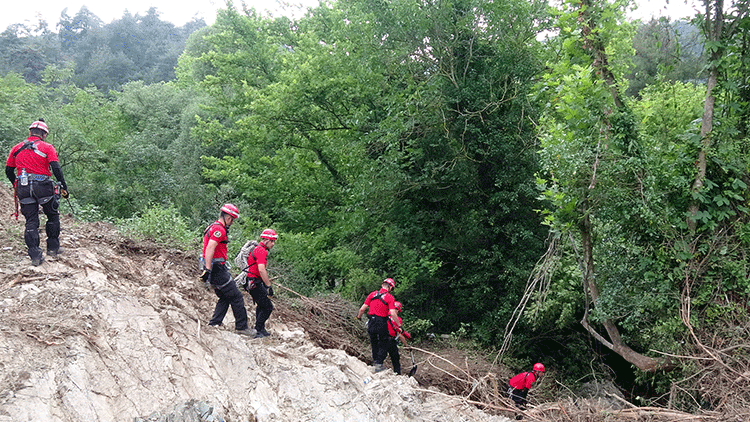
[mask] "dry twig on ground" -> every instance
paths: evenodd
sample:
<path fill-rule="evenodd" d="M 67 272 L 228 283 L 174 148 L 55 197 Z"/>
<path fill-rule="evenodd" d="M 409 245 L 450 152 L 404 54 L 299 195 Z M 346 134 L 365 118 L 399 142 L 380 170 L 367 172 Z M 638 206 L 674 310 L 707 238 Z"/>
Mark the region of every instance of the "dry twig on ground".
<path fill-rule="evenodd" d="M 296 320 L 315 343 L 324 348 L 344 350 L 348 354 L 366 362 L 372 359 L 368 339 L 361 323 L 355 317 L 359 308 L 337 295 L 330 295 L 315 297 L 307 297 L 277 283 L 276 286 L 295 295 L 295 297 L 276 296 L 275 300 L 282 306 L 276 307 L 275 311 L 280 318 Z"/>

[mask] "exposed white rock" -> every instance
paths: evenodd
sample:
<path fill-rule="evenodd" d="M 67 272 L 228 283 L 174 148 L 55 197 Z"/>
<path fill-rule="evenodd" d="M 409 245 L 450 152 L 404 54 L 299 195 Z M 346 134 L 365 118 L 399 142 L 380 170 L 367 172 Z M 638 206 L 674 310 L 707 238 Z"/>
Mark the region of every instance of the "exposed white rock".
<path fill-rule="evenodd" d="M 205 327 L 216 297 L 185 276 L 184 267 L 161 256 L 124 256 L 106 240 L 88 243 L 79 237 L 75 243 L 66 242 L 66 255 L 32 268 L 20 249 L 0 251 L 0 359 L 0 422 L 37 421 L 61 422 L 80 421 L 316 421 L 368 422 L 407 421 L 508 421 L 504 417 L 488 415 L 454 397 L 421 389 L 414 379 L 384 371 L 373 375 L 371 367 L 339 350 L 325 350 L 310 343 L 301 327 L 283 325 L 270 318 L 271 337 L 255 340 L 235 334 L 230 310 L 222 327 Z"/>

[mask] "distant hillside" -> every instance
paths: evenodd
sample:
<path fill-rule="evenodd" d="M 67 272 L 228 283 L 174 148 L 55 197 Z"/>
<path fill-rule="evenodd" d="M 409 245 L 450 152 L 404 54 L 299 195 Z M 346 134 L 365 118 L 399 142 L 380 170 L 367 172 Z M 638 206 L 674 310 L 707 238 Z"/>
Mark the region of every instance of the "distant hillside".
<path fill-rule="evenodd" d="M 22 24 L 11 25 L 0 34 L 0 76 L 13 72 L 21 74 L 28 83 L 41 83 L 44 79 L 44 71 L 47 66 L 55 66 L 58 70 L 67 69 L 73 72 L 72 79 L 80 87 L 93 85 L 106 94 L 111 90 L 116 90 L 129 81 L 141 80 L 147 83 L 163 82 L 173 80 L 178 58 L 184 50 L 187 39 L 193 32 L 207 26 L 203 20 L 192 21 L 180 27 L 160 19 L 156 8 L 151 8 L 145 16 L 125 14 L 121 19 L 105 24 L 84 6 L 74 17 L 63 14 L 59 22 L 41 25 L 36 28 L 30 28 Z"/>
<path fill-rule="evenodd" d="M 682 53 L 689 56 L 698 57 L 702 56 L 704 49 L 704 36 L 701 34 L 700 29 L 688 21 L 681 20 L 679 21 L 673 21 L 673 27 L 678 35 L 678 39 L 681 47 Z"/>

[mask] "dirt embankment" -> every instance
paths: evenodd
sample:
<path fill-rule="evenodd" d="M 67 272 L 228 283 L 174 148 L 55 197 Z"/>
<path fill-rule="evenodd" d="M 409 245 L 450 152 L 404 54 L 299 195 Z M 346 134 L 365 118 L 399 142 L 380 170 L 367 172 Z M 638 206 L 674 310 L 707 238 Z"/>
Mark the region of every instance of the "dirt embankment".
<path fill-rule="evenodd" d="M 402 366 L 405 372 L 417 365 L 416 377 L 398 376 L 389 371 L 373 374 L 369 364 L 369 349 L 363 328 L 354 318 L 357 306 L 334 296 L 307 298 L 277 288 L 276 309 L 268 324 L 273 336 L 255 341 L 234 333 L 231 311 L 221 327 L 206 327 L 217 297 L 196 282 L 195 254 L 122 238 L 113 226 L 106 223 L 85 223 L 63 214 L 61 241 L 65 254 L 32 268 L 23 243 L 23 217 L 12 219 L 13 197 L 6 185 L 0 188 L 0 381 L 0 422 L 33 421 L 324 421 L 508 421 L 507 417 L 521 416 L 502 394 L 508 376 L 481 356 L 438 344 L 419 344 L 415 352 L 402 351 Z M 698 421 L 721 420 L 713 415 L 704 417 L 654 409 L 639 408 L 623 402 L 621 407 L 578 398 L 543 404 L 532 399 L 532 406 L 521 415 L 527 420 L 552 421 Z M 554 374 L 548 374 L 539 386 L 554 387 Z M 249 316 L 254 314 L 251 300 L 246 296 Z"/>
<path fill-rule="evenodd" d="M 183 420 L 272 421 L 368 420 L 399 421 L 506 421 L 503 417 L 486 413 L 456 397 L 422 387 L 415 379 L 385 371 L 374 375 L 366 363 L 354 357 L 366 353 L 355 332 L 344 347 L 326 348 L 319 346 L 331 331 L 330 325 L 311 336 L 305 322 L 347 305 L 278 294 L 277 309 L 268 324 L 273 336 L 255 340 L 235 334 L 230 310 L 222 327 L 206 327 L 217 297 L 195 281 L 194 254 L 121 238 L 113 226 L 105 223 L 84 223 L 63 215 L 61 242 L 65 254 L 32 268 L 23 243 L 23 217 L 12 219 L 13 199 L 6 185 L 0 188 L 0 333 L 0 421 L 99 421 L 166 420 L 165 412 L 202 412 Z M 246 303 L 251 316 L 253 306 L 248 296 Z"/>

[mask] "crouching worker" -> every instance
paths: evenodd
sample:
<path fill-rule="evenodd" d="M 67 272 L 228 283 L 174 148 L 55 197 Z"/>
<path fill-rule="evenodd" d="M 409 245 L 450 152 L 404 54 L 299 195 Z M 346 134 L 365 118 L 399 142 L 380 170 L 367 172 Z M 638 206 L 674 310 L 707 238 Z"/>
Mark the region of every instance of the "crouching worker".
<path fill-rule="evenodd" d="M 535 363 L 533 367 L 532 371 L 520 373 L 509 380 L 508 393 L 509 398 L 511 398 L 520 409 L 525 409 L 527 402 L 527 397 L 529 390 L 539 375 L 545 371 L 545 366 L 541 363 Z"/>
<path fill-rule="evenodd" d="M 395 322 L 390 319 L 387 320 L 389 334 L 390 338 L 387 351 L 391 358 L 393 369 L 396 374 L 401 375 L 400 355 L 398 349 L 398 342 L 401 341 L 406 346 L 408 346 L 406 338 L 411 339 L 410 333 L 403 331 L 402 318 L 397 315 Z M 395 307 L 397 313 L 402 311 L 402 304 L 398 301 L 394 301 Z"/>
<path fill-rule="evenodd" d="M 219 219 L 206 228 L 204 233 L 203 242 L 203 254 L 205 269 L 203 277 L 204 281 L 208 281 L 219 299 L 209 325 L 214 326 L 221 325 L 230 305 L 235 319 L 235 329 L 238 334 L 250 336 L 254 333 L 248 328 L 248 320 L 243 297 L 226 266 L 228 237 L 227 232 L 233 221 L 239 217 L 238 208 L 232 204 L 225 204 L 221 209 Z"/>
<path fill-rule="evenodd" d="M 368 317 L 369 319 L 367 327 L 370 339 L 372 351 L 374 371 L 379 372 L 385 369 L 383 363 L 387 354 L 391 339 L 388 329 L 388 323 L 389 319 L 400 331 L 401 325 L 395 307 L 395 297 L 390 293 L 395 287 L 395 281 L 391 278 L 387 278 L 382 282 L 381 289 L 370 293 L 361 307 L 357 315 L 357 319 L 360 320 L 365 311 L 369 308 Z"/>

